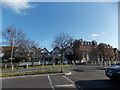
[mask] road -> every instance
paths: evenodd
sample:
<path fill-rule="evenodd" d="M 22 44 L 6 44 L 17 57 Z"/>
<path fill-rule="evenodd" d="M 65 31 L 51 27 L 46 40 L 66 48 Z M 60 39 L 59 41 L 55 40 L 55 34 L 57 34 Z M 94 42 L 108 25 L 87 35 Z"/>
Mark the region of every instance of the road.
<path fill-rule="evenodd" d="M 100 89 L 107 90 L 109 89 L 114 90 L 112 89 L 118 90 L 116 89 L 120 90 L 120 84 L 119 82 L 115 82 L 111 81 L 105 76 L 104 71 L 105 70 L 98 70 L 96 65 L 77 65 L 75 66 L 65 67 L 64 70 L 69 71 L 71 71 L 71 75 L 66 75 L 68 76 L 60 74 L 58 75 L 59 74 L 51 75 L 44 75 L 30 76 L 17 78 L 13 78 L 3 79 L 2 81 L 3 85 L 2 83 L 3 88 L 34 88 L 34 90 L 41 88 L 45 88 L 53 90 L 60 89 L 66 89 L 70 88 L 68 89 L 85 90 L 90 90 L 88 89 L 94 90 L 92 89 L 96 90 Z"/>
<path fill-rule="evenodd" d="M 110 79 L 106 77 L 105 74 L 105 70 L 98 70 L 97 67 L 99 66 L 93 65 L 79 65 L 81 66 L 77 66 L 66 68 L 69 69 L 72 73 L 72 75 L 66 76 L 73 81 L 74 83 L 75 81 L 75 85 L 77 85 L 81 87 L 82 87 L 83 90 L 87 90 L 92 89 L 90 90 L 96 89 L 94 90 L 101 89 L 106 90 L 110 89 L 108 90 L 112 89 L 111 90 L 115 89 L 116 90 L 120 90 L 120 82 L 115 82 L 108 80 Z"/>

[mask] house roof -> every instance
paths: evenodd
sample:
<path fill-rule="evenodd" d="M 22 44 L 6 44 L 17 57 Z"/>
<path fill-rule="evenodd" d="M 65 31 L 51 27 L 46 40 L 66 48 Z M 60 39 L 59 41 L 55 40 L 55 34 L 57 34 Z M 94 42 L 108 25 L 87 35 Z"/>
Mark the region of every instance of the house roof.
<path fill-rule="evenodd" d="M 47 51 L 45 52 L 49 53 L 49 52 L 45 47 L 43 48 L 42 48 L 41 52 Z"/>
<path fill-rule="evenodd" d="M 7 46 L 0 46 L 3 50 L 4 51 L 11 50 L 12 47 Z M 17 47 L 13 47 L 15 49 L 17 49 Z"/>
<path fill-rule="evenodd" d="M 25 51 L 27 50 L 21 45 L 19 45 L 16 49 L 16 51 L 20 49 L 23 49 Z"/>

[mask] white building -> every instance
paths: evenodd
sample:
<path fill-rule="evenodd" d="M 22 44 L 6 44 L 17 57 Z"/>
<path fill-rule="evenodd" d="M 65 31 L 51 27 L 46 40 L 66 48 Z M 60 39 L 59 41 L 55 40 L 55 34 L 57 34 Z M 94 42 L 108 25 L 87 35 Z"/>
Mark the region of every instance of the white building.
<path fill-rule="evenodd" d="M 73 51 L 72 48 L 68 47 L 64 52 L 62 59 L 64 60 L 68 60 L 67 56 L 72 55 L 73 55 Z M 59 48 L 57 47 L 55 47 L 51 52 L 51 57 L 58 58 L 61 53 Z"/>
<path fill-rule="evenodd" d="M 35 48 L 37 47 L 33 47 L 28 51 L 28 55 L 29 61 L 33 60 L 34 61 L 41 61 L 42 59 L 41 49 Z"/>
<path fill-rule="evenodd" d="M 60 53 L 60 49 L 57 47 L 55 47 L 51 52 L 51 57 L 55 58 L 59 58 L 58 57 Z"/>
<path fill-rule="evenodd" d="M 42 47 L 41 52 L 42 56 L 42 60 L 49 60 L 50 56 L 50 52 L 44 47 Z"/>
<path fill-rule="evenodd" d="M 27 50 L 26 50 L 21 46 L 17 47 L 17 49 L 15 51 L 14 56 L 18 59 L 22 60 L 26 60 L 27 58 Z"/>

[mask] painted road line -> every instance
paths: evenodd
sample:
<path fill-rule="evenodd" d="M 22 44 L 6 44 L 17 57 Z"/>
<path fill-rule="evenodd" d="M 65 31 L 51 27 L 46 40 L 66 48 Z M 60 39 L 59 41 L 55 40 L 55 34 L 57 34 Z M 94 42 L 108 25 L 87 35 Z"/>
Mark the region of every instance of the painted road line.
<path fill-rule="evenodd" d="M 49 75 L 47 75 L 49 82 L 51 86 L 52 90 L 55 90 L 53 84 L 52 85 L 52 80 L 51 80 Z"/>
<path fill-rule="evenodd" d="M 65 78 L 73 84 L 75 84 L 72 80 L 67 77 L 63 75 L 64 79 Z M 82 86 L 81 88 L 78 84 L 75 85 L 81 90 L 83 90 Z"/>
<path fill-rule="evenodd" d="M 68 84 L 64 85 L 55 85 L 55 87 L 74 87 L 75 88 L 74 84 Z"/>

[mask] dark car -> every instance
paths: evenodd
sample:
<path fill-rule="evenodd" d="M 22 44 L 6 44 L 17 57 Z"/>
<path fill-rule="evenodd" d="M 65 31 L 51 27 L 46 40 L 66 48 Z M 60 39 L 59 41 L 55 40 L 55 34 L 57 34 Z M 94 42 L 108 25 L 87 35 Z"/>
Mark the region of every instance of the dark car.
<path fill-rule="evenodd" d="M 120 80 L 120 64 L 119 66 L 115 66 L 107 68 L 105 71 L 106 76 L 110 78 L 112 80 Z"/>

